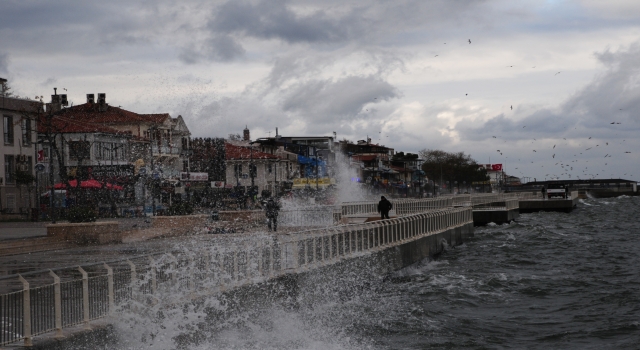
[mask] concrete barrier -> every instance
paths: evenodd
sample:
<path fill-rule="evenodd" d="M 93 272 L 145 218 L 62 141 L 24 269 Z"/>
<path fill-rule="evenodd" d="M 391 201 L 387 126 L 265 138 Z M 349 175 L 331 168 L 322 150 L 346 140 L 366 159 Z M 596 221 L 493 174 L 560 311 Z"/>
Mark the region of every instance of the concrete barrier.
<path fill-rule="evenodd" d="M 47 230 L 47 236 L 59 240 L 81 245 L 96 244 L 118 243 L 122 241 L 122 236 L 120 231 L 118 222 L 93 222 L 89 223 L 64 223 L 50 224 L 46 226 Z"/>

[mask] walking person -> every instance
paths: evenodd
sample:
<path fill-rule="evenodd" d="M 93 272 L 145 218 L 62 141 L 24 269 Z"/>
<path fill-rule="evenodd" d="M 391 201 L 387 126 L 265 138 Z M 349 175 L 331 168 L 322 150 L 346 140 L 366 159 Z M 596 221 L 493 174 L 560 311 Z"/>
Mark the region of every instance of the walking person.
<path fill-rule="evenodd" d="M 392 208 L 392 204 L 383 196 L 381 196 L 381 200 L 379 202 L 378 207 L 378 211 L 381 215 L 381 219 L 389 219 L 389 212 Z"/>
<path fill-rule="evenodd" d="M 546 190 L 544 186 L 541 189 L 542 196 L 543 200 L 547 198 L 545 198 L 546 196 L 545 197 L 546 193 Z"/>
<path fill-rule="evenodd" d="M 268 220 L 268 227 L 271 232 L 272 226 L 273 223 L 273 232 L 277 231 L 277 221 L 278 213 L 280 209 L 280 204 L 276 202 L 273 198 L 269 198 L 267 202 L 265 210 L 266 216 Z"/>

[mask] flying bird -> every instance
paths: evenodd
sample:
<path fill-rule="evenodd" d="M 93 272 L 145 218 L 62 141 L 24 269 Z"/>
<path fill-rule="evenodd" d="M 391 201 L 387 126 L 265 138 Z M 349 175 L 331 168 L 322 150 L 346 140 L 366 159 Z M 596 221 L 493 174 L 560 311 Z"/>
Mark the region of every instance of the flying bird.
<path fill-rule="evenodd" d="M 553 149 L 555 149 L 556 145 L 555 146 L 554 144 Z"/>
<path fill-rule="evenodd" d="M 494 138 L 496 138 L 496 136 L 491 136 Z"/>
<path fill-rule="evenodd" d="M 511 110 L 513 110 L 513 106 L 512 105 L 510 106 Z"/>
<path fill-rule="evenodd" d="M 471 40 L 469 39 L 468 38 L 468 43 L 471 44 Z"/>
<path fill-rule="evenodd" d="M 554 76 L 560 74 L 562 72 L 558 72 L 554 74 Z"/>

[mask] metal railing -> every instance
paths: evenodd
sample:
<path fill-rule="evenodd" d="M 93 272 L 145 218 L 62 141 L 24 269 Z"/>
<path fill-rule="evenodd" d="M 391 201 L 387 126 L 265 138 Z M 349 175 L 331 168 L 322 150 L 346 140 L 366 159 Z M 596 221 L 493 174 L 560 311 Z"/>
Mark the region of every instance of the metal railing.
<path fill-rule="evenodd" d="M 1 277 L 0 281 L 20 281 L 21 289 L 0 294 L 0 346 L 24 340 L 24 346 L 30 346 L 34 335 L 53 332 L 62 337 L 62 329 L 76 325 L 83 325 L 87 329 L 91 321 L 112 314 L 119 307 L 126 307 L 129 300 L 151 303 L 158 299 L 146 297 L 159 295 L 164 291 L 186 290 L 190 298 L 222 291 L 288 274 L 297 273 L 388 248 L 426 236 L 473 223 L 472 208 L 446 208 L 391 219 L 359 224 L 329 227 L 282 235 L 266 236 L 251 236 L 243 235 L 225 236 L 226 244 L 218 244 L 194 250 L 150 255 L 78 267 L 36 271 L 23 274 Z M 43 285 L 32 287 L 26 278 Z"/>
<path fill-rule="evenodd" d="M 450 196 L 446 198 L 436 198 L 414 199 L 394 199 L 390 200 L 397 215 L 403 215 L 437 209 L 452 207 L 454 202 Z M 346 202 L 341 205 L 341 211 L 343 216 L 366 214 L 374 214 L 378 212 L 377 209 L 378 202 L 372 201 L 367 201 L 365 202 Z"/>
<path fill-rule="evenodd" d="M 303 207 L 292 209 L 283 209 L 279 211 L 278 220 L 278 225 L 285 227 L 299 227 L 303 226 L 316 227 L 321 226 L 319 227 L 331 226 L 340 220 L 340 209 L 335 206 L 326 205 L 324 206 L 317 206 Z"/>

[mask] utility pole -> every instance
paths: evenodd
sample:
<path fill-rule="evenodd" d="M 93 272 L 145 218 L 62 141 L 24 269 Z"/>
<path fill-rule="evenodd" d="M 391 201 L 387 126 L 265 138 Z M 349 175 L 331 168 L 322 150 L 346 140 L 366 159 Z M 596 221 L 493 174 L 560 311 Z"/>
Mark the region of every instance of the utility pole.
<path fill-rule="evenodd" d="M 151 193 L 152 201 L 152 216 L 156 216 L 155 194 L 155 181 L 154 176 L 155 170 L 154 166 L 153 145 L 153 139 L 154 139 L 152 131 L 153 131 L 157 130 L 157 126 L 153 126 L 149 128 L 150 136 L 150 147 L 151 167 L 152 185 L 153 185 Z M 146 197 L 145 199 L 145 207 L 146 205 Z M 146 207 L 145 210 L 146 212 Z"/>

